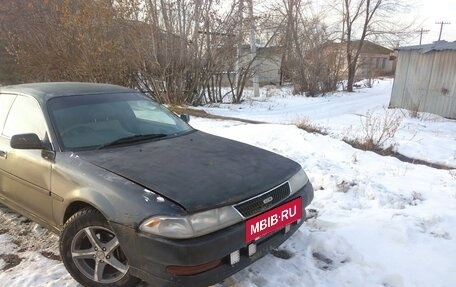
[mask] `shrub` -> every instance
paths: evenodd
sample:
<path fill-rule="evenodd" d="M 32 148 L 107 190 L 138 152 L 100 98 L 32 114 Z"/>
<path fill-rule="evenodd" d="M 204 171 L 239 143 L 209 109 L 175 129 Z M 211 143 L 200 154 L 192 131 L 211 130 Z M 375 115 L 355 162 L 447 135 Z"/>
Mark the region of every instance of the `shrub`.
<path fill-rule="evenodd" d="M 402 121 L 402 117 L 399 116 L 396 111 L 392 112 L 386 111 L 384 116 L 376 115 L 371 112 L 368 112 L 365 117 L 361 119 L 362 129 L 362 135 L 354 138 L 344 137 L 344 141 L 352 145 L 353 147 L 364 150 L 368 150 L 378 152 L 384 154 L 392 154 L 394 147 L 391 143 L 388 147 L 384 147 L 389 141 L 393 139 Z"/>

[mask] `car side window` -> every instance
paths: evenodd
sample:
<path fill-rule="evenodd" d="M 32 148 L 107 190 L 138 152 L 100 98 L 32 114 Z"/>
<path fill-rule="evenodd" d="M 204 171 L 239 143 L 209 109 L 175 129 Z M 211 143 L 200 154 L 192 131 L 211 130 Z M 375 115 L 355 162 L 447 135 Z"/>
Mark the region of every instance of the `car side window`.
<path fill-rule="evenodd" d="M 17 95 L 7 94 L 0 94 L 0 133 L 2 132 L 5 122 L 7 116 L 13 102 L 16 96 Z"/>
<path fill-rule="evenodd" d="M 33 133 L 37 134 L 40 139 L 44 140 L 46 132 L 45 120 L 40 107 L 38 103 L 35 99 L 29 97 L 23 96 L 17 96 L 12 105 L 5 123 L 3 131 L 3 135 L 7 137 L 11 137 L 14 135 L 28 133 Z"/>

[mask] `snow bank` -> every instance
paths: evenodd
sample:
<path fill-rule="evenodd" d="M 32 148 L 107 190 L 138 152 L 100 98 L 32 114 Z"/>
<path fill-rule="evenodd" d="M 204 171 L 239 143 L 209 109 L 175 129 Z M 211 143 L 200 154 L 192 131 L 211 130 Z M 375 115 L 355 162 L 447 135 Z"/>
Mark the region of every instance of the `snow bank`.
<path fill-rule="evenodd" d="M 391 157 L 383 157 L 371 152 L 359 151 L 339 140 L 326 136 L 309 134 L 293 126 L 275 125 L 252 125 L 202 119 L 192 119 L 192 125 L 198 129 L 267 149 L 291 158 L 300 163 L 307 171 L 316 191 L 314 202 L 310 207 L 318 210 L 318 217 L 313 219 L 281 247 L 295 254 L 290 260 L 284 260 L 268 256 L 244 271 L 231 278 L 227 286 L 387 286 L 393 287 L 412 286 L 456 286 L 456 243 L 456 181 L 449 172 L 418 165 L 408 164 Z"/>
<path fill-rule="evenodd" d="M 270 87 L 262 88 L 260 98 L 254 98 L 248 92 L 245 100 L 241 105 L 225 104 L 219 104 L 203 107 L 206 112 L 218 115 L 261 121 L 270 123 L 293 124 L 300 120 L 305 119 L 326 128 L 331 136 L 340 139 L 347 137 L 358 137 L 363 135 L 362 122 L 368 113 L 378 117 L 384 117 L 386 113 L 397 113 L 402 119 L 402 124 L 392 141 L 387 143 L 395 145 L 397 151 L 409 157 L 456 167 L 456 121 L 445 119 L 434 115 L 419 113 L 417 118 L 412 118 L 407 110 L 387 110 L 389 103 L 393 81 L 391 78 L 383 80 L 376 80 L 372 89 L 366 88 L 358 89 L 354 93 L 338 92 L 315 98 L 308 98 L 301 96 L 292 96 L 290 88 L 281 88 L 275 89 Z"/>

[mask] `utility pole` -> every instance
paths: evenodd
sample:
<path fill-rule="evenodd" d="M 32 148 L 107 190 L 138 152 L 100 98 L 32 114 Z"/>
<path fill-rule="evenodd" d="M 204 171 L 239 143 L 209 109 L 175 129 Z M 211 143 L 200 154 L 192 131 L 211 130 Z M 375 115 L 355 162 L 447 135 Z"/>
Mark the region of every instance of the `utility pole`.
<path fill-rule="evenodd" d="M 423 44 L 422 43 L 422 38 L 423 34 L 427 33 L 431 30 L 426 29 L 426 30 L 422 28 L 418 31 L 415 32 L 420 33 L 420 38 L 419 45 Z"/>
<path fill-rule="evenodd" d="M 443 25 L 447 25 L 452 23 L 448 22 L 440 21 L 442 22 L 437 22 L 435 23 L 440 25 L 440 30 L 438 42 L 439 40 L 440 42 L 442 33 L 443 27 Z"/>
<path fill-rule="evenodd" d="M 259 97 L 259 80 L 258 76 L 255 62 L 256 62 L 257 49 L 256 45 L 255 26 L 255 21 L 253 13 L 253 0 L 249 0 L 249 6 L 250 28 L 250 38 L 251 58 L 252 62 L 253 60 L 252 67 L 253 75 L 252 79 L 254 91 L 254 97 Z"/>

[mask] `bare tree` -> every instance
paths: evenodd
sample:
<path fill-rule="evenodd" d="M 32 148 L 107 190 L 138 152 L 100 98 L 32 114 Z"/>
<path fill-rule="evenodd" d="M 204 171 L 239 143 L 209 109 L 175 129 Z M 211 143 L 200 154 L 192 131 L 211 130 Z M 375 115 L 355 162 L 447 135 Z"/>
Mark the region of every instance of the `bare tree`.
<path fill-rule="evenodd" d="M 163 103 L 196 105 L 211 102 L 220 102 L 230 95 L 233 102 L 240 102 L 247 82 L 254 74 L 255 56 L 240 53 L 249 33 L 244 24 L 244 9 L 253 8 L 242 0 L 231 0 L 231 7 L 226 11 L 220 11 L 217 0 L 106 0 L 102 1 L 60 0 L 11 1 L 0 0 L 0 14 L 1 40 L 8 43 L 7 50 L 16 65 L 23 81 L 83 81 L 112 83 L 138 88 Z M 283 73 L 293 80 L 296 92 L 306 92 L 310 95 L 332 89 L 337 78 L 333 73 L 331 53 L 325 48 L 325 44 L 330 38 L 325 26 L 321 19 L 304 16 L 305 6 L 300 0 L 283 0 L 284 7 L 279 5 L 258 18 L 250 18 L 250 25 L 254 19 L 260 30 L 268 26 L 266 34 L 255 30 L 258 37 L 268 45 L 284 46 L 282 66 Z M 222 94 L 222 87 L 227 81 L 230 89 Z"/>
<path fill-rule="evenodd" d="M 397 20 L 392 20 L 393 17 L 407 10 L 408 6 L 407 0 L 343 0 L 343 11 L 342 11 L 344 26 L 343 32 L 346 36 L 346 43 L 345 41 L 348 77 L 347 90 L 352 92 L 356 72 L 358 65 L 358 61 L 364 42 L 367 37 L 384 37 L 388 36 L 405 37 L 411 35 L 411 24 L 402 24 Z"/>
<path fill-rule="evenodd" d="M 235 57 L 228 57 L 229 50 L 236 44 L 232 32 L 236 26 L 236 20 L 231 13 L 219 13 L 214 5 L 216 0 L 150 0 L 144 1 L 136 0 L 98 1 L 64 0 L 9 1 L 0 0 L 0 12 L 7 11 L 5 18 L 1 13 L 0 21 L 8 51 L 17 64 L 24 81 L 82 81 L 114 83 L 137 88 L 147 93 L 161 102 L 176 104 L 198 104 L 204 101 L 221 101 L 221 78 L 223 73 L 234 61 Z"/>
<path fill-rule="evenodd" d="M 217 10 L 214 0 L 155 1 L 149 0 L 147 4 L 147 13 L 146 22 L 152 29 L 154 48 L 148 52 L 156 61 L 148 65 L 139 75 L 142 87 L 159 97 L 162 101 L 177 104 L 186 103 L 196 105 L 209 102 L 221 102 L 226 95 L 222 94 L 222 86 L 224 78 L 228 77 L 232 85 L 233 100 L 243 93 L 238 84 L 231 82 L 230 75 L 235 70 L 236 60 L 236 46 L 238 39 L 235 33 L 238 22 L 236 17 L 237 1 L 233 1 L 230 10 L 221 13 Z M 177 40 L 180 45 L 175 45 Z M 139 54 L 148 53 L 144 51 Z M 242 81 L 243 77 L 238 77 Z"/>
<path fill-rule="evenodd" d="M 130 81 L 133 68 L 130 64 L 129 56 L 123 36 L 125 22 L 117 20 L 115 12 L 107 1 L 95 1 L 50 0 L 46 1 L 6 1 L 0 4 L 7 8 L 11 16 L 7 21 L 11 24 L 7 28 L 6 35 L 8 42 L 7 49 L 14 58 L 24 81 L 83 81 L 116 83 L 127 85 Z"/>
<path fill-rule="evenodd" d="M 283 46 L 282 69 L 283 75 L 291 80 L 294 86 L 294 93 L 301 93 L 306 92 L 307 95 L 313 96 L 319 93 L 335 90 L 338 79 L 337 60 L 337 51 L 332 49 L 329 44 L 331 41 L 331 36 L 322 20 L 317 17 L 307 16 L 305 3 L 300 0 L 282 0 L 283 8 L 282 12 L 286 19 L 286 27 L 282 40 Z"/>

